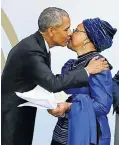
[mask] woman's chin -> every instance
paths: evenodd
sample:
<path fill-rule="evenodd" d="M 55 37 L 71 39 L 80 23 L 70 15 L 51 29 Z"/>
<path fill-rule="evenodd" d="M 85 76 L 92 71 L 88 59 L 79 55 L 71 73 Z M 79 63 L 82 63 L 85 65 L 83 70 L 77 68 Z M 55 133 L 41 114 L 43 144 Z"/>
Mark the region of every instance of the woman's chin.
<path fill-rule="evenodd" d="M 72 49 L 72 46 L 70 42 L 67 44 L 67 47 L 70 49 Z"/>
<path fill-rule="evenodd" d="M 75 49 L 74 49 L 72 44 L 71 41 L 67 44 L 67 48 L 75 52 Z"/>

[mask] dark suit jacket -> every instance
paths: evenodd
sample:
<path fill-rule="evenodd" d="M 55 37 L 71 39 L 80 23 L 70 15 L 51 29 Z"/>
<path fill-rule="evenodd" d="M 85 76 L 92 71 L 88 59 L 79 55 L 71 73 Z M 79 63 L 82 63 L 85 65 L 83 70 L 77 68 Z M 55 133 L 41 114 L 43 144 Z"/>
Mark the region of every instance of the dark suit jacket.
<path fill-rule="evenodd" d="M 113 101 L 114 111 L 115 109 L 118 114 L 119 114 L 119 70 L 117 73 L 113 78 Z"/>
<path fill-rule="evenodd" d="M 42 36 L 39 32 L 36 32 L 36 33 L 24 39 L 15 46 L 10 52 L 7 59 L 5 67 L 3 71 L 1 82 L 1 86 L 2 106 L 2 145 L 31 145 L 32 138 L 33 134 L 34 123 L 36 111 L 36 109 L 31 107 L 26 107 L 18 108 L 17 106 L 25 101 L 21 99 L 15 95 L 15 92 L 23 92 L 28 91 L 32 89 L 37 85 L 39 85 L 47 90 L 51 92 L 56 92 L 71 88 L 82 87 L 87 85 L 88 83 L 88 76 L 85 70 L 86 69 L 81 69 L 77 68 L 77 69 L 62 75 L 54 75 L 51 70 L 50 67 L 50 54 L 48 54 L 46 48 L 43 37 Z"/>

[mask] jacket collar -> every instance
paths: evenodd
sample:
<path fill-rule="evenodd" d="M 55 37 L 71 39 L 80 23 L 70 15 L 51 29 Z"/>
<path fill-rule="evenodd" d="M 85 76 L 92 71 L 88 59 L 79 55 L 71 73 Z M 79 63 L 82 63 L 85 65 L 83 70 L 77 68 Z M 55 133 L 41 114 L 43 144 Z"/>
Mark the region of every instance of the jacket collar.
<path fill-rule="evenodd" d="M 47 53 L 47 50 L 44 39 L 42 35 L 38 30 L 35 34 L 34 32 L 34 35 L 38 43 L 44 52 Z"/>

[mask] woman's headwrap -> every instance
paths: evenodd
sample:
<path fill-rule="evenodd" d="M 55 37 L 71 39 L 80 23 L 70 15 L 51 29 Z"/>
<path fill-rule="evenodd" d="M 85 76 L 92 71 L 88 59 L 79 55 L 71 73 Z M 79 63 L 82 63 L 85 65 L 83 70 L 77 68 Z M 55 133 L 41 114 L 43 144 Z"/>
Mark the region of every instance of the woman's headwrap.
<path fill-rule="evenodd" d="M 112 46 L 113 41 L 111 40 L 113 40 L 113 36 L 114 36 L 117 30 L 117 29 L 112 27 L 109 23 L 103 20 L 100 20 L 99 18 L 96 18 L 92 19 L 87 19 L 83 21 L 83 24 L 87 34 L 90 40 L 94 45 L 98 52 L 100 52 Z"/>

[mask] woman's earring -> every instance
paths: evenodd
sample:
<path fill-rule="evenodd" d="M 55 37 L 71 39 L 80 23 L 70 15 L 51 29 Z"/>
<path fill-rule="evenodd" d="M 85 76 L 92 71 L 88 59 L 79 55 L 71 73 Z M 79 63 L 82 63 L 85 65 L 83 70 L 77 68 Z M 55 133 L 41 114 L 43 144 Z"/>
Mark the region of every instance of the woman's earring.
<path fill-rule="evenodd" d="M 83 47 L 85 50 L 86 46 L 86 38 L 83 42 Z"/>
<path fill-rule="evenodd" d="M 90 43 L 90 39 L 89 42 L 87 37 L 83 42 L 83 48 L 85 49 L 86 48 L 86 44 Z"/>

